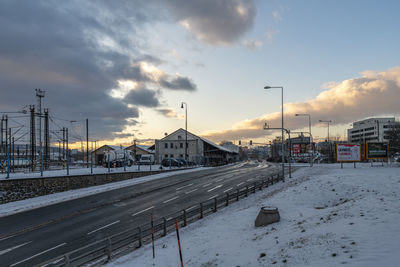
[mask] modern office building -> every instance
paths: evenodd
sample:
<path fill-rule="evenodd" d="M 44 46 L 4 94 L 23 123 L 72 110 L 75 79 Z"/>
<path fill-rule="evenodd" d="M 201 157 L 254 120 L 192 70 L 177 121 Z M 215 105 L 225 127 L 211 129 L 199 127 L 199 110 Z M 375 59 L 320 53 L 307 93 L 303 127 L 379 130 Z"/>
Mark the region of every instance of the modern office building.
<path fill-rule="evenodd" d="M 353 128 L 348 129 L 348 142 L 351 143 L 380 142 L 387 142 L 389 137 L 388 133 L 395 124 L 395 117 L 389 117 L 387 118 L 371 118 L 359 121 L 353 123 Z"/>

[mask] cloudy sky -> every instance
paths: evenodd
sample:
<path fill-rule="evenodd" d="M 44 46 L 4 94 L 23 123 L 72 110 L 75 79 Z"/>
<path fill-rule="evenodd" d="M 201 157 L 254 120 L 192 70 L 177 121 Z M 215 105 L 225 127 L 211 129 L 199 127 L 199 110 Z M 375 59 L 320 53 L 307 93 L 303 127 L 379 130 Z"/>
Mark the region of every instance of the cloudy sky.
<path fill-rule="evenodd" d="M 314 137 L 324 139 L 327 133 L 325 125 L 319 124 L 317 120 L 332 120 L 330 136 L 342 136 L 353 121 L 372 116 L 400 116 L 400 54 L 397 47 L 400 42 L 400 4 L 396 1 L 351 1 L 225 0 L 165 0 L 143 1 L 126 0 L 106 1 L 30 1 L 2 0 L 0 4 L 0 89 L 0 112 L 20 110 L 35 103 L 34 88 L 41 88 L 47 92 L 42 105 L 50 109 L 52 128 L 69 127 L 75 142 L 84 135 L 84 119 L 89 118 L 91 139 L 117 144 L 130 144 L 134 138 L 143 141 L 162 137 L 184 125 L 184 109 L 180 109 L 182 100 L 188 104 L 188 130 L 217 142 L 223 140 L 264 142 L 276 134 L 262 129 L 265 122 L 274 127 L 280 127 L 280 109 L 281 97 L 279 89 L 263 90 L 264 85 L 284 86 L 285 129 L 306 130 L 308 122 L 306 117 L 294 117 L 296 113 L 311 113 Z M 29 125 L 28 118 L 20 117 L 10 122 L 16 125 Z"/>

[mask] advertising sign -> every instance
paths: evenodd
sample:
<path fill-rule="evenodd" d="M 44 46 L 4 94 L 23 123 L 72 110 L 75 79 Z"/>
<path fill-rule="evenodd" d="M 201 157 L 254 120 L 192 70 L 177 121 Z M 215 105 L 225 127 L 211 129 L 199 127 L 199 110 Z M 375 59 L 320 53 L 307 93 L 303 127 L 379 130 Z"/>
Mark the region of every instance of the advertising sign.
<path fill-rule="evenodd" d="M 381 143 L 376 142 L 366 143 L 366 148 L 367 154 L 366 152 L 367 158 L 368 159 L 384 159 L 388 157 L 388 143 L 379 142 Z"/>
<path fill-rule="evenodd" d="M 358 144 L 337 144 L 336 147 L 337 162 L 353 162 L 360 161 L 361 159 L 361 152 L 360 145 Z"/>
<path fill-rule="evenodd" d="M 292 147 L 292 152 L 293 154 L 297 154 L 300 153 L 300 144 L 293 144 Z"/>

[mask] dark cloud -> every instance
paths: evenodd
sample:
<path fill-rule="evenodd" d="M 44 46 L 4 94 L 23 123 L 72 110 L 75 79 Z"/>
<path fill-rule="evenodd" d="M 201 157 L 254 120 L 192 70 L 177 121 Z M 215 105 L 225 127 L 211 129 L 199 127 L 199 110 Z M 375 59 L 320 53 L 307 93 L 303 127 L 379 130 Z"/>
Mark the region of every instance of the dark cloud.
<path fill-rule="evenodd" d="M 164 78 L 159 81 L 159 83 L 162 87 L 173 90 L 180 90 L 195 91 L 197 87 L 194 83 L 190 78 L 178 76 L 178 77 L 167 79 L 169 78 Z"/>
<path fill-rule="evenodd" d="M 133 90 L 132 90 L 127 94 L 123 100 L 125 102 L 129 104 L 140 106 L 149 107 L 157 107 L 161 104 L 157 98 L 157 94 L 155 91 L 144 88 L 138 88 Z"/>
<path fill-rule="evenodd" d="M 111 89 L 118 88 L 118 80 L 131 80 L 150 88 L 161 85 L 161 89 L 195 91 L 197 86 L 191 79 L 183 76 L 172 76 L 166 73 L 158 80 L 142 69 L 141 62 L 146 62 L 156 66 L 165 62 L 149 50 L 144 28 L 157 21 L 169 20 L 172 13 L 175 21 L 186 21 L 190 26 L 189 30 L 203 41 L 214 44 L 231 42 L 235 40 L 251 26 L 254 14 L 253 2 L 229 1 L 149 1 L 129 0 L 109 1 L 105 0 L 91 1 L 27 1 L 6 0 L 1 2 L 0 15 L 0 87 L 2 91 L 0 99 L 0 110 L 12 110 L 37 102 L 34 98 L 34 87 L 46 90 L 43 106 L 49 107 L 51 113 L 64 118 L 75 120 L 89 119 L 92 139 L 112 138 L 113 133 L 122 131 L 126 125 L 134 125 L 139 115 L 138 107 L 128 108 L 128 103 L 138 106 L 158 107 L 160 103 L 156 92 L 144 89 L 132 91 L 124 100 L 112 98 L 108 93 Z M 246 11 L 241 16 L 239 10 Z M 160 6 L 165 8 L 160 13 Z"/>
<path fill-rule="evenodd" d="M 213 45 L 228 44 L 235 42 L 247 31 L 252 27 L 255 15 L 255 7 L 253 1 L 239 0 L 221 0 L 217 1 L 213 0 L 189 1 L 185 0 L 169 0 L 167 1 L 161 1 L 175 17 L 179 21 L 200 40 Z"/>

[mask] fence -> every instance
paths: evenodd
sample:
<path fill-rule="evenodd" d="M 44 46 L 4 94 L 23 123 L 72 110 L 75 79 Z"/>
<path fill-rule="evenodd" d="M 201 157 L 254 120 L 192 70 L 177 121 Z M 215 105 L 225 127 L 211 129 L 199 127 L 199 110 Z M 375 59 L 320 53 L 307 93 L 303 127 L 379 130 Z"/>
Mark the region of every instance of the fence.
<path fill-rule="evenodd" d="M 147 223 L 140 226 L 131 228 L 98 241 L 92 243 L 37 265 L 35 266 L 65 266 L 69 267 L 76 266 L 81 266 L 87 264 L 100 264 L 108 261 L 115 256 L 124 252 L 141 247 L 145 243 L 150 242 L 152 233 L 151 224 Z M 176 218 L 180 226 L 185 226 L 189 223 L 201 219 L 205 216 L 216 212 L 221 208 L 228 206 L 231 202 L 238 201 L 242 198 L 246 197 L 250 194 L 269 186 L 284 179 L 281 174 L 274 174 L 266 179 L 261 179 L 255 182 L 245 184 L 242 188 L 237 189 L 231 193 L 227 192 L 225 195 L 211 199 L 161 218 L 154 219 L 154 232 L 155 238 L 163 237 L 169 232 L 175 229 L 174 219 Z"/>

